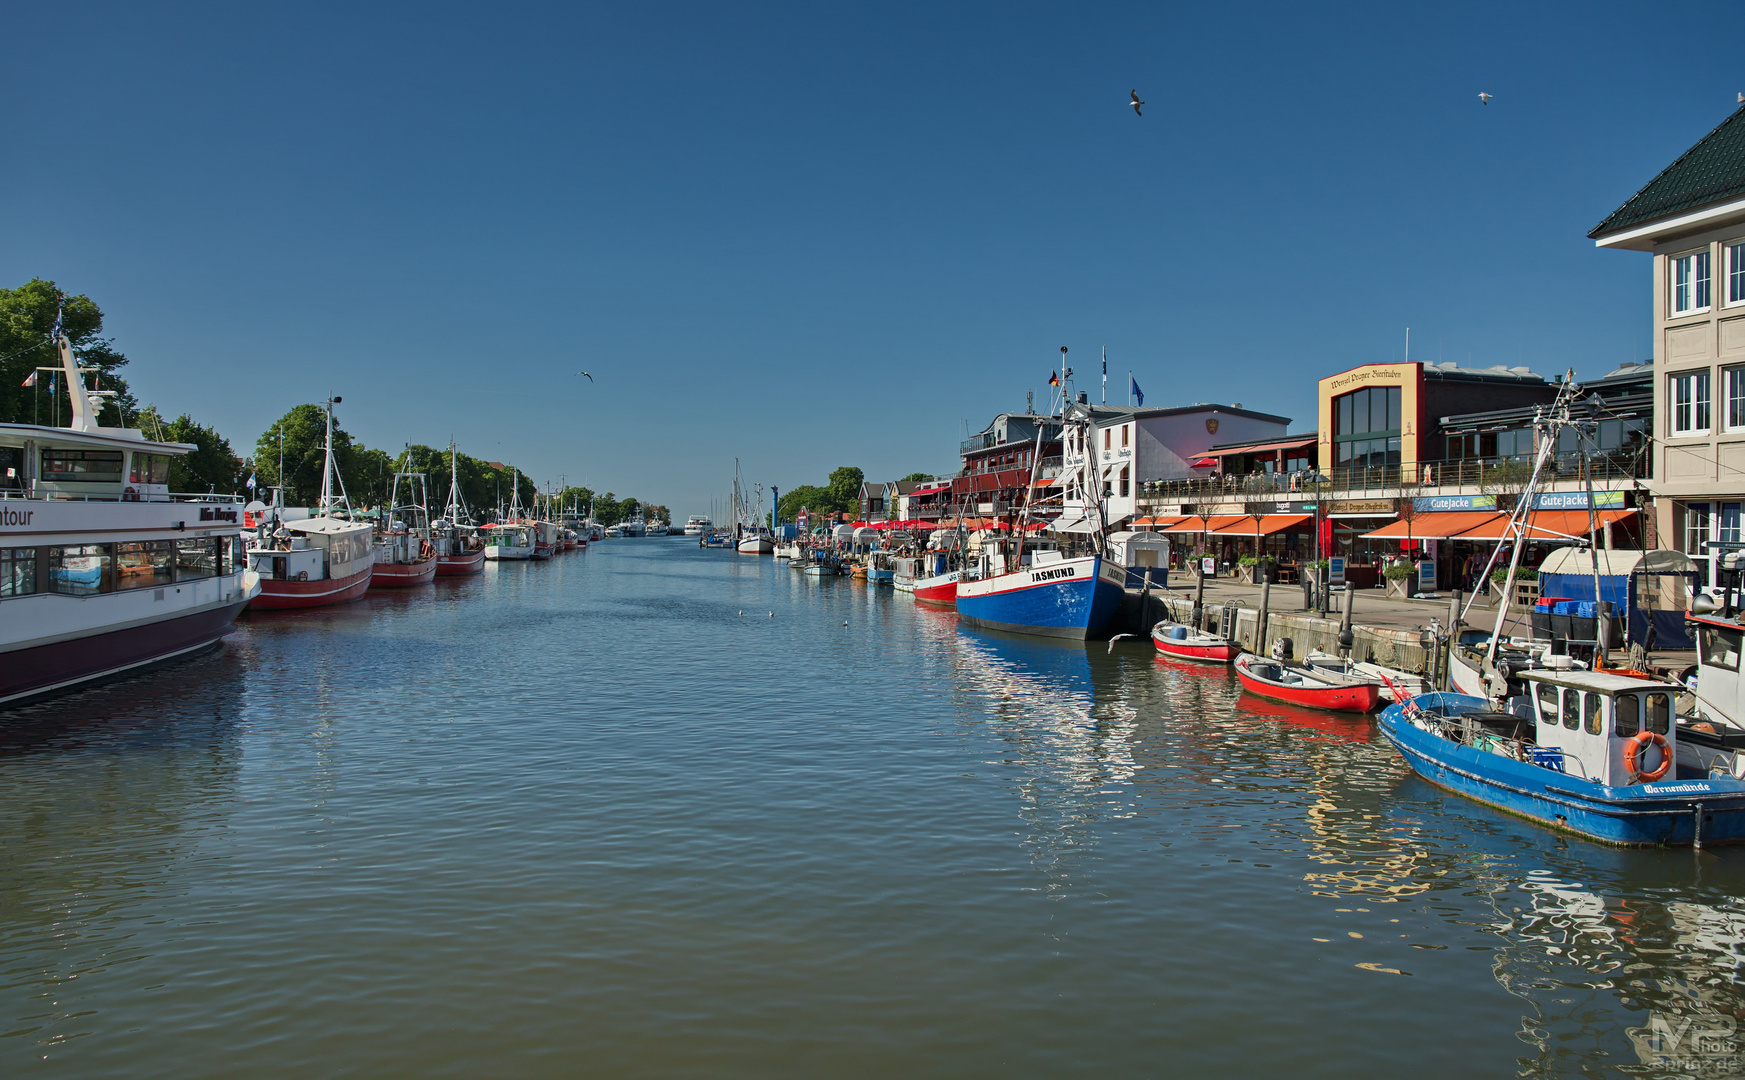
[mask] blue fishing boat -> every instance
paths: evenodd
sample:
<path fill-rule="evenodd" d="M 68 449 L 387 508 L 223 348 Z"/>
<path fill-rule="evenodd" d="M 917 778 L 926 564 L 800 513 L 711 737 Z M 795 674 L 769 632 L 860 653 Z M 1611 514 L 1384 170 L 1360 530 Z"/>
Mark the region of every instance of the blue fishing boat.
<path fill-rule="evenodd" d="M 1380 714 L 1380 729 L 1419 775 L 1434 784 L 1500 810 L 1591 839 L 1612 844 L 1682 846 L 1741 842 L 1745 831 L 1745 732 L 1674 714 L 1679 686 L 1611 671 L 1531 671 L 1522 676 L 1529 692 L 1500 712 L 1484 697 L 1448 692 L 1407 695 Z"/>
<path fill-rule="evenodd" d="M 957 581 L 956 603 L 960 619 L 973 626 L 1046 636 L 1085 638 L 1098 636 L 1106 630 L 1123 600 L 1124 569 L 1106 563 L 1100 556 L 1065 559 L 1057 552 L 1043 551 L 1031 566 L 982 579 Z"/>

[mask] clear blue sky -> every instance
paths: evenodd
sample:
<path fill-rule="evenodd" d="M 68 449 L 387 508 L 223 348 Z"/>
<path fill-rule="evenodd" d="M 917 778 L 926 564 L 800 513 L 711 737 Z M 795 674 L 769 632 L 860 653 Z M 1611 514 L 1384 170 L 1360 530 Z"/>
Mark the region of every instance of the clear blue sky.
<path fill-rule="evenodd" d="M 1648 258 L 1594 249 L 1584 233 L 1729 112 L 1744 81 L 1745 9 L 1733 4 L 1403 5 L 1199 4 L 564 5 L 14 5 L 8 10 L 0 129 L 9 148 L 0 283 L 47 276 L 100 302 L 140 398 L 219 426 L 244 453 L 272 420 L 297 403 L 342 393 L 341 423 L 372 446 L 458 441 L 466 452 L 696 512 L 727 485 L 737 455 L 749 479 L 789 487 L 854 463 L 876 477 L 954 468 L 960 434 L 1041 389 L 1063 343 L 1083 379 L 1106 344 L 1116 401 L 1132 368 L 1151 403 L 1238 402 L 1312 426 L 1315 379 L 1359 362 L 1398 360 L 1410 325 L 1414 358 L 1597 374 L 1649 353 Z M 1125 103 L 1133 87 L 1150 103 L 1138 118 Z"/>

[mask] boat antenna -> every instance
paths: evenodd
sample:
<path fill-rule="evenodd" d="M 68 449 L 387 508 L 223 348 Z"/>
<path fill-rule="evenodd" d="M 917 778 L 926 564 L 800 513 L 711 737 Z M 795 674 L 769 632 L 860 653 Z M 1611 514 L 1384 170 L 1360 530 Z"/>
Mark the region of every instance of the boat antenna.
<path fill-rule="evenodd" d="M 344 400 L 335 394 L 323 403 L 326 427 L 323 481 L 319 507 L 321 516 L 329 516 L 332 508 L 339 505 L 345 509 L 347 518 L 351 517 L 351 507 L 334 457 L 333 444 L 333 407 Z"/>

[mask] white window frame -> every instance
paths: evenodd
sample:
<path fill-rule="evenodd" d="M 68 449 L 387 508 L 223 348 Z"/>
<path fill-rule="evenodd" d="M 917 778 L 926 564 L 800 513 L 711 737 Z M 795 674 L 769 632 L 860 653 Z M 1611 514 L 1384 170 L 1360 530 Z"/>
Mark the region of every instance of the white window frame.
<path fill-rule="evenodd" d="M 1745 239 L 1723 242 L 1723 259 L 1725 267 L 1725 293 L 1723 303 L 1725 307 L 1745 306 Z"/>
<path fill-rule="evenodd" d="M 1709 435 L 1713 430 L 1712 401 L 1710 394 L 1710 372 L 1706 369 L 1677 373 L 1669 377 L 1668 400 L 1669 434 L 1674 437 Z"/>
<path fill-rule="evenodd" d="M 1724 432 L 1729 433 L 1745 432 L 1745 365 L 1722 368 L 1722 380 L 1723 388 L 1722 407 L 1723 411 L 1722 420 Z"/>
<path fill-rule="evenodd" d="M 1678 318 L 1709 311 L 1712 303 L 1712 290 L 1713 286 L 1710 250 L 1706 248 L 1668 257 L 1668 280 L 1669 288 L 1668 305 L 1669 317 Z M 1681 292 L 1687 306 L 1681 306 Z"/>
<path fill-rule="evenodd" d="M 1684 522 L 1683 537 L 1686 554 L 1695 557 L 1705 557 L 1709 555 L 1706 542 L 1712 537 L 1711 503 L 1704 501 L 1699 502 L 1685 502 L 1684 507 Z"/>

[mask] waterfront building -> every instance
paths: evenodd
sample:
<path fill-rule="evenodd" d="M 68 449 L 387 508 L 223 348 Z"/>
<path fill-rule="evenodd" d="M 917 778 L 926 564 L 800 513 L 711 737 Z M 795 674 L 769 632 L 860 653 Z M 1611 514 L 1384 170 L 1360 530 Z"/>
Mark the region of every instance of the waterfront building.
<path fill-rule="evenodd" d="M 1741 507 L 1745 505 L 1745 106 L 1735 111 L 1588 233 L 1598 247 L 1646 252 L 1652 254 L 1653 372 L 1652 490 L 1655 497 L 1652 535 L 1661 546 L 1677 549 L 1693 558 L 1714 583 L 1710 542 L 1742 542 Z"/>

